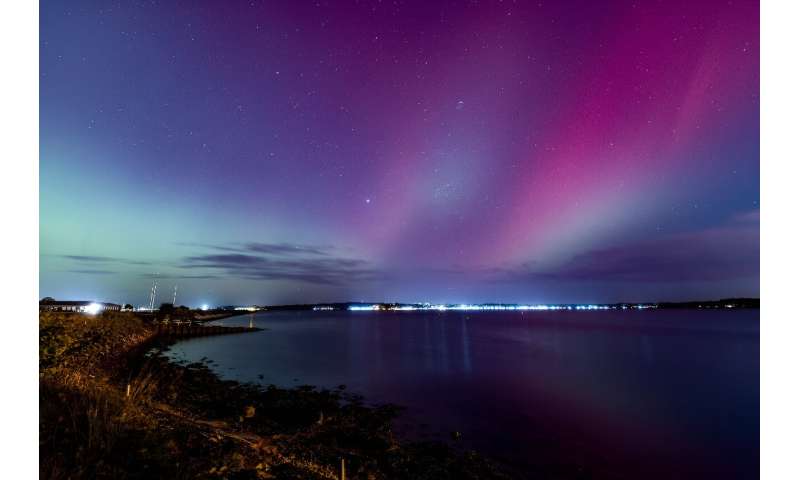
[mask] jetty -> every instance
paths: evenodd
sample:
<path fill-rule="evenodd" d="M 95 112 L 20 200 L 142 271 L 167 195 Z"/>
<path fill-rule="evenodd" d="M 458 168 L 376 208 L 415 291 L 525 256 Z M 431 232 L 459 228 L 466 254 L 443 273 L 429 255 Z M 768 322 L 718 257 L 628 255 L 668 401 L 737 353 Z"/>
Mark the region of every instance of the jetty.
<path fill-rule="evenodd" d="M 252 326 L 231 326 L 209 325 L 178 324 L 172 323 L 159 323 L 155 325 L 157 334 L 159 336 L 174 338 L 181 338 L 206 336 L 253 332 L 263 330 Z"/>

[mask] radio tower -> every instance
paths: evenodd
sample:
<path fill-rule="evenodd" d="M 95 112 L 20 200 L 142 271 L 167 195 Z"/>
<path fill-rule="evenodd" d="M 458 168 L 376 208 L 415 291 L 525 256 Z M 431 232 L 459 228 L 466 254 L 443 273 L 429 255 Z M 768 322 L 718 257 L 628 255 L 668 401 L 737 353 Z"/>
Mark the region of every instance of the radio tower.
<path fill-rule="evenodd" d="M 153 284 L 151 290 L 149 306 L 149 310 L 152 312 L 154 309 L 154 305 L 156 297 L 157 287 L 157 283 L 154 279 Z"/>

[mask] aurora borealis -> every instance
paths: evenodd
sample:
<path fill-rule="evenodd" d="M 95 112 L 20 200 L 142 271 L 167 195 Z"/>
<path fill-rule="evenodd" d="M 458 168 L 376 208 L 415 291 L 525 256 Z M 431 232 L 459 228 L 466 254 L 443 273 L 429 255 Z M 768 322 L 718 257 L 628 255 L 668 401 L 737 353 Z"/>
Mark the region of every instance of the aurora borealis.
<path fill-rule="evenodd" d="M 292 303 L 336 301 L 535 302 L 663 301 L 759 295 L 759 6 L 757 1 L 637 2 L 532 1 L 416 2 L 103 2 L 42 0 L 40 12 L 40 295 L 143 304 L 155 274 L 165 302 L 178 284 L 178 303 L 197 305 Z"/>

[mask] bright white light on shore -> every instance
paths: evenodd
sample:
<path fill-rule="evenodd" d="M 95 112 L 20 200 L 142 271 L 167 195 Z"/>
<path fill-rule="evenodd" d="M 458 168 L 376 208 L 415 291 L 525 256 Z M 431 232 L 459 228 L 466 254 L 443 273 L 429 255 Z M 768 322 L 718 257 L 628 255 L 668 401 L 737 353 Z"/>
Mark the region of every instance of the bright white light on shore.
<path fill-rule="evenodd" d="M 372 305 L 366 306 L 355 305 L 348 307 L 348 310 L 353 311 L 365 311 L 380 310 L 380 306 L 378 305 Z"/>
<path fill-rule="evenodd" d="M 203 304 L 201 307 L 201 310 L 206 311 L 207 311 L 209 307 L 208 306 L 207 304 Z"/>
<path fill-rule="evenodd" d="M 100 311 L 102 307 L 100 304 L 96 303 L 91 303 L 86 307 L 85 312 L 90 314 L 92 315 L 96 314 Z"/>

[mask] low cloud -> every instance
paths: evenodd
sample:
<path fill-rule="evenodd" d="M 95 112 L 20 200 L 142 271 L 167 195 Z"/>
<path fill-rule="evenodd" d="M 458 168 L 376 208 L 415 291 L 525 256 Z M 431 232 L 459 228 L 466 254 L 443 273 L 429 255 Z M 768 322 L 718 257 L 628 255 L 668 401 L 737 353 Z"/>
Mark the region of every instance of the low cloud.
<path fill-rule="evenodd" d="M 336 255 L 333 248 L 324 246 L 297 245 L 282 243 L 263 243 L 251 242 L 233 246 L 229 245 L 205 246 L 210 249 L 233 252 L 221 254 L 215 253 L 184 257 L 179 267 L 190 269 L 209 269 L 223 272 L 227 275 L 246 279 L 267 280 L 287 280 L 326 285 L 342 285 L 346 283 L 376 279 L 379 273 L 369 266 L 368 262 L 364 260 L 340 257 Z"/>
<path fill-rule="evenodd" d="M 209 274 L 187 275 L 179 274 L 177 275 L 173 274 L 151 273 L 144 273 L 139 276 L 144 278 L 153 279 L 216 279 L 220 276 Z"/>
<path fill-rule="evenodd" d="M 151 262 L 116 257 L 100 256 L 76 255 L 59 255 L 59 257 L 73 261 L 78 263 L 91 264 L 112 263 L 116 263 L 132 265 L 150 265 Z"/>
<path fill-rule="evenodd" d="M 334 253 L 334 247 L 323 245 L 294 244 L 285 242 L 270 243 L 266 242 L 252 242 L 221 244 L 210 244 L 182 242 L 177 244 L 181 246 L 197 247 L 221 251 L 245 253 L 254 253 L 283 256 L 327 256 Z"/>
<path fill-rule="evenodd" d="M 68 272 L 73 273 L 83 274 L 98 275 L 104 275 L 115 274 L 119 273 L 115 271 L 96 269 L 74 269 L 72 270 L 68 270 Z"/>
<path fill-rule="evenodd" d="M 61 257 L 79 262 L 98 263 L 104 263 L 113 261 L 114 259 L 109 257 L 97 256 L 73 255 L 62 255 Z"/>
<path fill-rule="evenodd" d="M 515 281 L 555 280 L 568 281 L 635 282 L 655 283 L 660 282 L 689 282 L 720 281 L 759 277 L 760 250 L 758 211 L 738 216 L 726 226 L 694 232 L 668 235 L 659 238 L 588 251 L 574 257 L 561 266 L 545 271 L 536 269 L 536 264 L 524 265 L 505 274 L 505 279 Z"/>
<path fill-rule="evenodd" d="M 322 246 L 298 245 L 283 243 L 259 243 L 256 242 L 244 244 L 244 249 L 251 252 L 278 255 L 303 255 L 326 256 L 332 253 L 332 247 Z"/>

